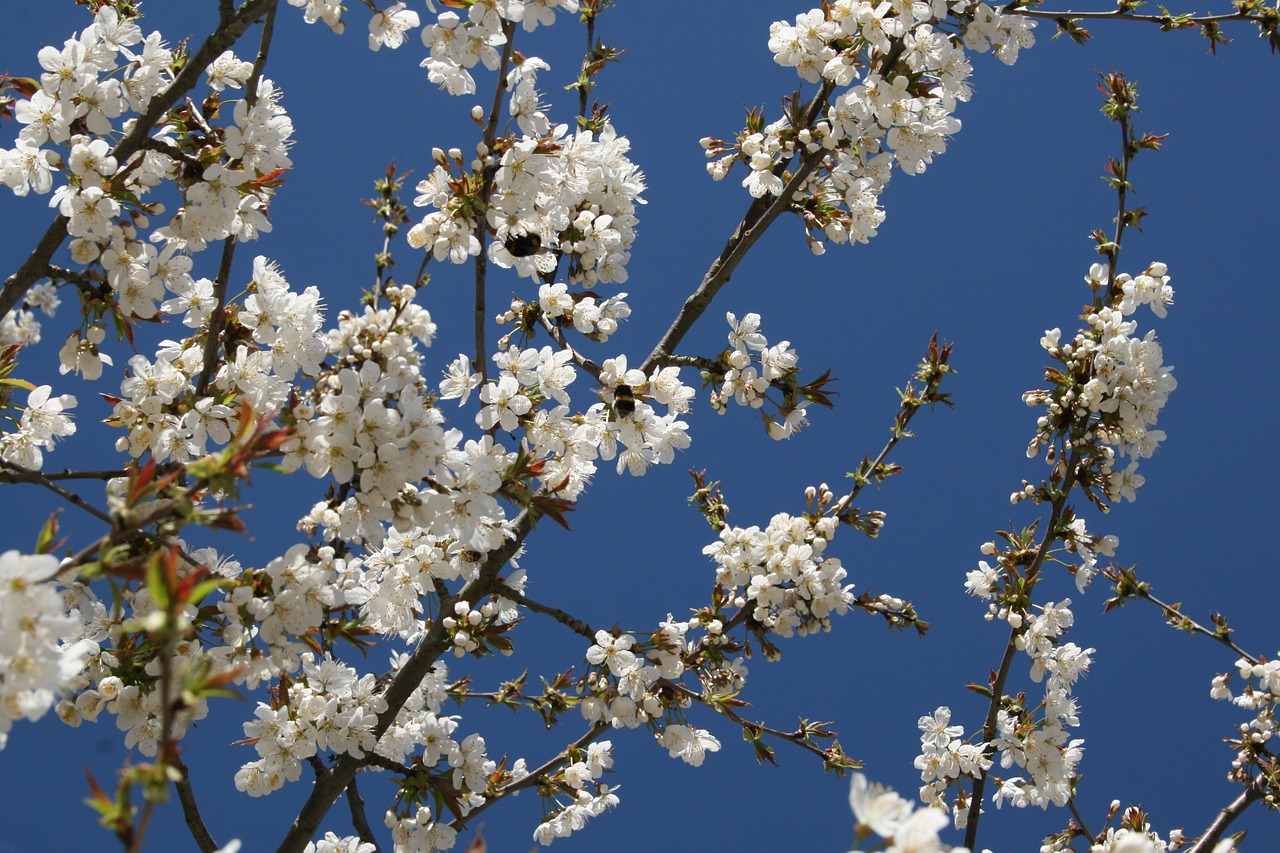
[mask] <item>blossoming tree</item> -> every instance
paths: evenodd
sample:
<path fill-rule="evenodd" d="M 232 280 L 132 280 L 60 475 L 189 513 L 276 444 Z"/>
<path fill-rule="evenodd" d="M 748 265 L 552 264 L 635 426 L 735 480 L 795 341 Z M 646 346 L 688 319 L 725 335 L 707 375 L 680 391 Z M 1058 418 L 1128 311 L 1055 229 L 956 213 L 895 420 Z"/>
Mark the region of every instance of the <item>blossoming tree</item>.
<path fill-rule="evenodd" d="M 959 132 L 979 53 L 1013 65 L 1045 19 L 1080 43 L 1094 17 L 1200 32 L 1216 48 L 1228 27 L 1254 28 L 1275 47 L 1280 12 L 1252 1 L 1223 14 L 1146 14 L 1134 3 L 1094 13 L 968 2 L 822 2 L 759 34 L 795 92 L 700 140 L 710 178 L 740 185 L 747 209 L 718 250 L 677 243 L 707 265 L 700 279 L 679 290 L 650 337 L 628 336 L 631 278 L 649 182 L 620 114 L 603 104 L 626 34 L 607 0 L 470 0 L 342 6 L 327 0 L 222 0 L 209 33 L 178 44 L 148 26 L 132 1 L 97 0 L 76 30 L 40 49 L 34 77 L 6 76 L 0 109 L 16 131 L 0 155 L 0 177 L 29 212 L 52 207 L 50 222 L 0 288 L 0 480 L 12 494 L 49 496 L 36 524 L 12 526 L 0 558 L 0 743 L 22 738 L 50 709 L 67 726 L 115 724 L 133 757 L 116 779 L 91 781 L 91 803 L 127 850 L 142 849 L 158 807 L 174 790 L 196 849 L 233 849 L 238 829 L 202 819 L 197 746 L 206 717 L 235 716 L 244 738 L 235 796 L 277 798 L 301 790 L 294 820 L 280 838 L 244 837 L 245 847 L 322 851 L 482 849 L 478 828 L 525 791 L 542 805 L 527 833 L 547 845 L 618 805 L 622 742 L 644 737 L 689 766 L 738 748 L 765 764 L 788 748 L 839 774 L 862 767 L 867 733 L 803 719 L 796 727 L 760 716 L 754 683 L 773 660 L 858 617 L 924 636 L 933 619 L 895 576 L 879 592 L 846 566 L 854 532 L 876 540 L 887 522 L 880 496 L 899 488 L 897 455 L 929 409 L 952 406 L 953 348 L 936 335 L 913 343 L 924 355 L 883 416 L 889 440 L 857 451 L 845 436 L 795 490 L 774 489 L 770 455 L 804 441 L 864 371 L 857 318 L 814 369 L 801 316 L 778 320 L 798 339 L 783 341 L 753 308 L 725 306 L 770 231 L 818 255 L 854 252 L 881 232 L 898 184 L 927 172 Z M 1016 473 L 1010 529 L 949 546 L 952 584 L 979 602 L 972 613 L 1003 629 L 997 654 L 936 685 L 929 707 L 893 707 L 916 725 L 919 806 L 854 776 L 851 800 L 859 843 L 876 834 L 895 850 L 938 850 L 949 825 L 975 850 L 1002 808 L 1056 809 L 1044 850 L 1227 850 L 1232 823 L 1280 790 L 1269 742 L 1280 681 L 1264 651 L 1236 643 L 1224 618 L 1201 619 L 1162 599 L 1100 529 L 1101 514 L 1138 497 L 1145 463 L 1166 437 L 1157 420 L 1176 383 L 1153 327 L 1174 302 L 1169 267 L 1122 251 L 1149 211 L 1135 203 L 1132 168 L 1166 141 L 1138 124 L 1136 86 L 1114 71 L 1098 79 L 1119 143 L 1105 169 L 1114 222 L 1093 232 L 1078 327 L 1036 332 L 1048 370 L 1022 401 L 1035 412 L 1022 441 L 1037 466 Z M 411 147 L 416 183 L 387 167 L 368 202 L 383 233 L 364 287 L 291 279 L 272 251 L 303 140 L 287 108 L 294 83 L 271 72 L 281 29 L 301 19 L 339 33 L 358 19 L 373 52 L 419 50 L 426 79 L 394 84 L 423 110 L 460 116 L 469 141 Z M 1203 690 L 1237 706 L 1229 757 L 1194 776 L 1229 777 L 1235 789 L 1200 826 L 1181 829 L 1124 800 L 1089 812 L 1079 682 L 1095 661 L 1068 596 L 1094 598 L 1099 609 L 1142 599 L 1177 627 L 1229 648 Z M 561 563 L 605 564 L 637 553 L 665 598 L 660 617 L 644 623 L 604 592 L 582 607 L 545 596 Z M 683 554 L 652 532 L 663 522 L 641 487 L 674 463 L 698 466 L 702 439 L 737 443 L 738 471 L 695 470 L 687 489 L 705 546 Z M 788 258 L 781 312 L 840 304 L 832 282 L 801 270 L 827 258 Z M 504 754 L 491 748 L 485 705 L 517 709 L 555 729 Z M 559 94 L 540 46 L 573 27 L 579 71 Z M 947 262 L 944 237 L 925 234 L 893 275 L 906 278 Z M 705 411 L 759 422 L 764 441 L 724 431 Z M 566 658 L 530 638 L 538 621 L 574 642 Z M 55 461 L 80 443 L 98 443 L 82 468 Z M 510 655 L 534 678 L 489 668 L 493 654 Z M 590 540 L 591 502 L 604 503 L 602 536 Z M 617 482 L 644 476 L 620 508 Z M 875 638 L 875 656 L 899 654 L 892 638 Z M 281 495 L 279 505 L 250 508 L 256 494 Z M 360 138 L 376 147 L 385 115 Z M 632 596 L 644 582 L 608 579 Z M 752 520 L 728 504 L 760 506 Z M 1128 792 L 1092 791 L 1103 804 Z M 362 118 L 354 102 L 336 120 Z"/>

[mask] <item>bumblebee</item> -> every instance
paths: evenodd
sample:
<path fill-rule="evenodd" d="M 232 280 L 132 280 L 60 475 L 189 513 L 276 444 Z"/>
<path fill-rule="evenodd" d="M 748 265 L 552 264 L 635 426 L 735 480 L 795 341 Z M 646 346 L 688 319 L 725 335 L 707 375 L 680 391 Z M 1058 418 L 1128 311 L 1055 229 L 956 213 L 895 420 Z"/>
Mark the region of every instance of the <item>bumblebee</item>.
<path fill-rule="evenodd" d="M 503 240 L 503 244 L 506 249 L 513 257 L 520 258 L 529 257 L 546 251 L 542 246 L 541 234 L 535 232 L 518 233 L 511 233 Z"/>
<path fill-rule="evenodd" d="M 612 409 L 617 418 L 626 419 L 633 415 L 636 408 L 637 398 L 633 389 L 630 385 L 619 383 L 614 390 L 614 399 Z"/>

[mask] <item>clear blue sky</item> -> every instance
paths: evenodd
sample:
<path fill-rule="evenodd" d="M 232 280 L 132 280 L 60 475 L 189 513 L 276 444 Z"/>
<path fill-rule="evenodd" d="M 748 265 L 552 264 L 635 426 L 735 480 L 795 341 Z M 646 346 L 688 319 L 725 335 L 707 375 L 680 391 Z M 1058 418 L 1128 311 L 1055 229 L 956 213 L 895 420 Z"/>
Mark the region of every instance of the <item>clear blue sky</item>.
<path fill-rule="evenodd" d="M 1036 417 L 1019 398 L 1041 382 L 1040 335 L 1055 325 L 1070 333 L 1087 295 L 1081 279 L 1095 258 L 1088 232 L 1109 227 L 1116 201 L 1098 177 L 1119 136 L 1097 110 L 1096 71 L 1123 70 L 1142 91 L 1140 127 L 1170 134 L 1165 152 L 1140 157 L 1134 176 L 1147 233 L 1130 233 L 1121 267 L 1135 273 L 1153 259 L 1168 262 L 1178 302 L 1157 328 L 1180 385 L 1159 422 L 1170 438 L 1144 466 L 1144 492 L 1089 527 L 1121 537 L 1118 556 L 1199 620 L 1221 610 L 1239 630 L 1236 641 L 1257 655 L 1277 652 L 1274 607 L 1280 587 L 1270 546 L 1276 405 L 1270 401 L 1277 311 L 1274 234 L 1280 178 L 1270 162 L 1280 130 L 1275 58 L 1243 27 L 1215 58 L 1197 36 L 1116 21 L 1086 47 L 1050 41 L 1048 28 L 1011 69 L 986 56 L 975 58 L 974 99 L 957 112 L 965 127 L 922 177 L 896 175 L 884 198 L 889 217 L 872 243 L 810 257 L 796 222 L 780 221 L 680 350 L 712 356 L 724 346 L 723 312 L 761 312 L 771 342 L 791 339 L 813 378 L 829 368 L 840 380 L 836 411 L 811 411 L 812 427 L 790 443 L 775 444 L 740 410 L 718 419 L 701 406 L 691 419 L 694 443 L 673 465 L 637 480 L 603 469 L 572 519 L 572 536 L 544 524 L 529 541 L 530 594 L 598 624 L 643 629 L 704 602 L 713 575 L 701 552 L 710 530 L 685 504 L 691 466 L 722 480 L 735 524 L 764 524 L 774 511 L 800 509 L 804 486 L 840 478 L 883 443 L 901 387 L 934 330 L 955 344 L 954 411 L 925 412 L 894 457 L 907 471 L 862 502 L 888 511 L 888 526 L 874 543 L 842 532 L 834 546 L 858 586 L 911 599 L 934 627 L 927 639 L 886 634 L 876 621 L 849 615 L 828 635 L 783 643 L 783 663 L 751 662 L 751 715 L 785 729 L 799 716 L 835 721 L 847 752 L 867 762 L 867 774 L 910 796 L 918 786 L 916 718 L 945 703 L 969 734 L 986 708 L 963 687 L 997 665 L 1004 636 L 963 593 L 964 577 L 995 530 L 1030 523 L 1032 507 L 1010 508 L 1007 494 L 1045 468 L 1022 453 Z M 600 38 L 629 52 L 603 74 L 598 91 L 650 182 L 627 285 L 633 321 L 593 355 L 643 357 L 715 256 L 749 201 L 735 180 L 711 182 L 697 138 L 734 135 L 746 106 L 765 104 L 769 117 L 798 81 L 766 51 L 769 22 L 807 10 L 807 5 L 709 0 L 694 3 L 623 1 L 599 21 Z M 303 24 L 298 10 L 281 5 L 268 74 L 281 85 L 296 127 L 295 170 L 271 210 L 276 231 L 239 253 L 243 281 L 254 253 L 276 258 L 295 287 L 318 285 L 335 313 L 371 282 L 380 236 L 361 204 L 388 161 L 425 177 L 432 147 L 472 147 L 471 98 L 451 99 L 426 82 L 417 34 L 399 52 L 368 53 L 361 9 L 342 38 Z M 1112 798 L 1147 805 L 1157 827 L 1199 833 L 1236 792 L 1222 780 L 1232 756 L 1223 744 L 1243 715 L 1208 698 L 1209 678 L 1232 667 L 1230 654 L 1162 627 L 1155 609 L 1133 606 L 1102 618 L 1103 584 L 1080 596 L 1064 576 L 1055 596 L 1075 601 L 1075 643 L 1098 649 L 1091 675 L 1078 686 L 1086 751 L 1079 802 L 1092 827 Z M 621 806 L 557 849 L 639 851 L 660 847 L 846 850 L 852 838 L 846 781 L 824 775 L 811 757 L 779 744 L 780 767 L 758 767 L 734 730 L 708 715 L 691 715 L 725 744 L 697 770 L 671 759 L 640 730 L 614 734 Z M 0 764 L 0 853 L 113 848 L 80 801 L 86 766 L 106 783 L 122 757 L 119 734 L 106 716 L 97 727 L 16 724 Z M 252 750 L 229 747 L 254 705 L 219 703 L 185 742 L 206 821 L 219 841 L 239 836 L 249 851 L 273 849 L 306 791 L 305 781 L 259 801 L 237 794 L 230 780 Z M 37 76 L 36 48 L 59 43 L 89 19 L 68 0 L 8 0 L 0 42 L 0 73 Z M 303 476 L 277 484 L 263 477 L 252 541 L 220 540 L 246 564 L 261 565 L 296 541 L 292 521 L 320 492 Z M 55 354 L 66 328 L 54 320 L 44 344 L 23 354 L 23 375 L 77 394 L 80 431 L 45 466 L 88 466 L 103 438 L 90 426 L 108 411 L 87 386 L 58 380 Z M 522 656 L 479 666 L 476 679 L 552 673 L 581 661 L 581 640 L 533 617 L 515 635 Z M 463 729 L 485 733 L 491 754 L 523 755 L 536 765 L 577 735 L 573 722 L 545 736 L 536 723 L 465 706 Z M 424 300 L 442 331 L 433 353 L 441 365 L 469 346 L 469 269 L 437 268 Z M 576 104 L 558 91 L 576 75 L 581 30 L 565 21 L 517 46 L 552 63 L 541 87 L 557 102 L 552 117 L 569 121 Z M 40 199 L 0 195 L 0 275 L 19 265 L 52 216 Z M 1066 824 L 1064 811 L 988 813 L 981 845 L 1008 851 L 1038 849 L 1040 836 Z M 529 792 L 480 818 L 493 851 L 528 850 L 539 809 Z M 149 1 L 144 30 L 200 40 L 215 20 L 216 4 Z M 35 521 L 52 509 L 32 487 L 7 487 L 4 548 L 30 549 Z M 175 801 L 157 826 L 154 850 L 190 850 Z M 1276 820 L 1257 810 L 1244 822 L 1258 851 L 1278 836 Z M 490 305 L 528 283 L 493 277 Z M 373 825 L 380 827 L 379 787 L 362 779 Z M 87 537 L 97 530 L 70 506 L 62 517 Z M 351 832 L 340 802 L 324 828 Z M 416 268 L 417 255 L 400 245 L 401 269 Z"/>

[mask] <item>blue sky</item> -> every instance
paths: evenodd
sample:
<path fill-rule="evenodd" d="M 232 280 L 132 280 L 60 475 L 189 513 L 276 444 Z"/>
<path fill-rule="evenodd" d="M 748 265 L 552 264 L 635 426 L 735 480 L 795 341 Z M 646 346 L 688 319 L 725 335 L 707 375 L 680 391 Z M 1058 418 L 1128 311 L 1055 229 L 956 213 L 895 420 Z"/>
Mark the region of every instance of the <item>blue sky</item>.
<path fill-rule="evenodd" d="M 778 510 L 799 510 L 805 485 L 839 480 L 884 441 L 901 387 L 934 331 L 955 344 L 954 410 L 922 414 L 893 458 L 907 469 L 863 502 L 888 512 L 887 527 L 874 543 L 843 532 L 833 545 L 858 586 L 911 599 L 934 627 L 927 639 L 887 634 L 871 619 L 846 616 L 830 634 L 783 643 L 783 663 L 751 662 L 751 716 L 786 729 L 799 717 L 836 721 L 845 750 L 868 763 L 867 774 L 909 795 L 918 787 L 916 718 L 943 704 L 970 733 L 985 709 L 963 686 L 997 665 L 1004 636 L 963 593 L 964 577 L 995 530 L 1030 523 L 1032 507 L 1009 507 L 1008 492 L 1044 469 L 1022 453 L 1036 419 L 1020 395 L 1041 383 L 1043 330 L 1072 330 L 1088 294 L 1081 279 L 1095 258 L 1088 232 L 1109 227 L 1116 201 L 1099 178 L 1119 134 L 1098 112 L 1097 71 L 1122 70 L 1141 87 L 1140 128 L 1170 134 L 1165 152 L 1140 157 L 1134 175 L 1146 233 L 1130 233 L 1120 267 L 1136 273 L 1153 259 L 1168 262 L 1178 302 L 1156 327 L 1180 385 L 1159 422 L 1170 438 L 1144 469 L 1144 492 L 1089 527 L 1121 537 L 1118 557 L 1202 622 L 1212 610 L 1229 616 L 1241 645 L 1256 654 L 1275 654 L 1274 604 L 1280 585 L 1269 546 L 1275 405 L 1269 401 L 1277 307 L 1273 236 L 1280 177 L 1268 164 L 1280 131 L 1274 60 L 1244 27 L 1215 57 L 1195 35 L 1113 21 L 1086 47 L 1050 40 L 1047 28 L 1013 68 L 977 56 L 973 100 L 957 112 L 965 127 L 922 177 L 896 175 L 883 200 L 889 215 L 876 240 L 811 257 L 796 223 L 784 218 L 756 248 L 680 351 L 714 356 L 724 345 L 723 312 L 761 312 L 770 341 L 792 340 L 810 377 L 829 369 L 840 379 L 836 411 L 811 411 L 812 427 L 789 443 L 774 443 L 740 410 L 718 418 L 702 407 L 690 419 L 694 443 L 674 464 L 637 480 L 603 469 L 572 519 L 572 535 L 544 524 L 529 541 L 530 593 L 599 625 L 646 629 L 705 601 L 712 573 L 701 551 L 710 530 L 685 504 L 691 467 L 722 480 L 734 524 L 764 524 Z M 735 180 L 712 183 L 696 140 L 709 134 L 732 138 L 746 106 L 764 104 L 770 116 L 798 79 L 773 63 L 766 47 L 769 22 L 807 10 L 805 5 L 708 1 L 624 3 L 600 19 L 599 37 L 629 52 L 603 74 L 598 91 L 650 182 L 627 285 L 633 321 L 595 354 L 643 357 L 707 268 L 750 201 Z M 318 285 L 333 313 L 354 303 L 382 240 L 360 200 L 391 159 L 420 178 L 430 171 L 430 148 L 474 145 L 469 98 L 451 99 L 426 82 L 416 36 L 397 53 L 368 53 L 358 8 L 345 37 L 303 24 L 298 10 L 281 7 L 268 75 L 281 85 L 296 127 L 295 170 L 272 209 L 275 232 L 240 251 L 241 281 L 257 252 L 278 260 L 293 286 Z M 1080 596 L 1065 574 L 1048 597 L 1075 601 L 1074 642 L 1098 649 L 1091 675 L 1078 686 L 1086 748 L 1079 806 L 1093 827 L 1111 799 L 1146 804 L 1157 827 L 1199 833 L 1236 792 L 1223 780 L 1232 755 L 1221 742 L 1244 716 L 1208 698 L 1209 678 L 1232 667 L 1232 654 L 1163 627 L 1154 609 L 1133 605 L 1102 618 L 1103 584 Z M 700 769 L 684 767 L 638 731 L 614 734 L 621 807 L 556 848 L 631 851 L 695 843 L 705 848 L 846 850 L 852 837 L 846 782 L 823 774 L 811 757 L 779 744 L 780 767 L 758 767 L 731 726 L 693 714 L 725 743 Z M 53 720 L 16 726 L 0 759 L 0 852 L 111 848 L 80 801 L 86 766 L 105 782 L 123 756 L 115 726 L 105 723 L 69 731 Z M 230 779 L 251 751 L 228 746 L 254 706 L 221 703 L 185 742 L 205 817 L 217 839 L 244 838 L 247 850 L 273 849 L 305 792 L 305 781 L 259 801 L 236 793 Z M 0 72 L 35 76 L 37 46 L 59 43 L 88 20 L 71 2 L 8 2 L 0 44 Z M 302 480 L 260 478 L 252 540 L 217 542 L 258 566 L 296 542 L 292 521 L 319 493 Z M 52 321 L 45 343 L 23 354 L 23 374 L 79 395 L 79 432 L 45 466 L 89 465 L 103 438 L 89 426 L 106 414 L 90 387 L 59 387 L 55 351 L 66 330 Z M 549 674 L 581 661 L 581 640 L 532 618 L 515 634 L 520 656 L 477 666 L 476 679 Z M 464 729 L 484 732 L 492 754 L 524 755 L 535 765 L 577 735 L 572 722 L 545 736 L 537 723 L 464 706 Z M 423 300 L 442 330 L 432 352 L 441 365 L 468 347 L 470 270 L 438 268 Z M 576 74 L 581 31 L 564 20 L 518 47 L 553 64 L 541 83 L 564 121 L 576 106 L 558 90 Z M 0 272 L 15 270 L 51 217 L 40 199 L 0 196 Z M 1064 811 L 1005 811 L 986 815 L 980 844 L 998 850 L 1028 850 L 1067 821 Z M 481 817 L 492 850 L 529 850 L 539 804 L 530 793 Z M 201 39 L 215 19 L 215 5 L 151 1 L 143 30 Z M 35 522 L 53 507 L 30 487 L 7 487 L 5 548 L 30 549 Z M 175 801 L 157 826 L 155 850 L 188 849 Z M 1243 821 L 1255 843 L 1277 835 L 1275 820 L 1256 810 Z M 490 305 L 528 283 L 493 278 Z M 373 824 L 380 827 L 377 784 L 361 779 Z M 341 802 L 324 827 L 350 832 Z M 400 244 L 401 270 L 416 269 L 417 255 Z"/>

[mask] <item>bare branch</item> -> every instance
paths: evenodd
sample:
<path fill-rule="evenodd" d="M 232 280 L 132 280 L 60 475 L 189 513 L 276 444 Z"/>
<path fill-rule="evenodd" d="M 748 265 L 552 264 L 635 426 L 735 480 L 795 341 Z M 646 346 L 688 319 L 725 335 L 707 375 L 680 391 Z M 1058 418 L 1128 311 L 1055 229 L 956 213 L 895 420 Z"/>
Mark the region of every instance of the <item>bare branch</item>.
<path fill-rule="evenodd" d="M 595 632 L 589 625 L 564 611 L 554 607 L 538 603 L 528 598 L 521 593 L 499 582 L 497 592 L 503 596 L 535 612 L 549 616 L 591 641 L 595 641 Z"/>
<path fill-rule="evenodd" d="M 38 471 L 28 469 L 16 463 L 0 460 L 0 476 L 0 483 L 17 483 L 21 482 L 39 485 L 57 494 L 66 500 L 101 520 L 109 524 L 113 521 L 109 515 L 91 504 L 77 494 L 52 482 L 50 478 Z"/>
<path fill-rule="evenodd" d="M 187 825 L 201 853 L 214 853 L 219 847 L 209 832 L 202 819 L 190 780 L 189 770 L 180 757 L 175 757 L 171 763 L 174 768 L 179 771 L 180 776 L 174 783 Z"/>
<path fill-rule="evenodd" d="M 1190 850 L 1190 853 L 1208 853 L 1213 850 L 1227 828 L 1251 805 L 1264 797 L 1265 789 L 1259 780 L 1255 779 L 1231 804 L 1223 808 L 1205 833 Z"/>
<path fill-rule="evenodd" d="M 364 808 L 364 801 L 359 792 L 356 779 L 352 778 L 347 786 L 346 791 L 353 826 L 362 842 L 374 845 L 374 853 L 378 853 L 379 848 L 375 837 L 369 825 Z"/>

